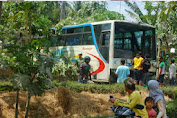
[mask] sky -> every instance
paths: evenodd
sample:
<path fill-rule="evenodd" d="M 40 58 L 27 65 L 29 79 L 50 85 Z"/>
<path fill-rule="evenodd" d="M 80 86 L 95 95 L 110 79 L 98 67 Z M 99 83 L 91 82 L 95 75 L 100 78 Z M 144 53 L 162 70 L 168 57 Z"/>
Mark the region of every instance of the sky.
<path fill-rule="evenodd" d="M 126 9 L 131 11 L 131 10 L 126 4 L 124 1 L 107 1 L 108 5 L 107 9 L 108 7 L 108 10 L 112 11 L 116 11 L 124 15 L 126 19 L 126 20 L 135 21 L 135 19 L 131 18 L 125 10 Z M 136 2 L 140 9 L 143 13 L 144 14 L 146 14 L 146 10 L 144 8 L 145 3 L 142 1 L 136 1 Z"/>

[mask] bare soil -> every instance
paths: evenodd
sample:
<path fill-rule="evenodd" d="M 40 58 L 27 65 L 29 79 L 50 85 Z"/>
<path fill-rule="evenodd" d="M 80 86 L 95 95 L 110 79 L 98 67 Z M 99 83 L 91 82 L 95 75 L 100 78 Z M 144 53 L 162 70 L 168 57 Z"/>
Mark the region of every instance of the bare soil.
<path fill-rule="evenodd" d="M 109 96 L 110 94 L 98 94 L 94 93 L 86 92 L 77 93 L 63 87 L 59 87 L 56 89 L 47 91 L 46 93 L 41 96 L 33 96 L 31 99 L 30 103 L 30 107 L 29 118 L 65 118 L 67 117 L 76 118 L 84 116 L 94 117 L 95 116 L 104 116 L 113 115 L 112 111 L 106 110 L 108 108 L 113 105 L 112 104 L 108 102 Z M 15 112 L 15 104 L 16 92 L 0 92 L 0 118 L 14 118 Z M 19 103 L 19 118 L 24 118 L 25 113 L 26 95 L 27 93 L 23 91 L 20 92 Z M 126 96 L 122 96 L 119 94 L 112 94 L 115 98 L 121 98 L 122 100 L 126 100 L 127 98 Z M 148 92 L 141 92 L 143 99 L 148 96 Z M 171 100 L 167 97 L 164 98 L 168 101 Z"/>

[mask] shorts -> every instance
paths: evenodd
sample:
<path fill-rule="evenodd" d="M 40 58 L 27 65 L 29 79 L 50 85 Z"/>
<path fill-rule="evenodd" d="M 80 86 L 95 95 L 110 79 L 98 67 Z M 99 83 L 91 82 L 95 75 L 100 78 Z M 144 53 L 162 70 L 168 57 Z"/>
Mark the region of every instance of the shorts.
<path fill-rule="evenodd" d="M 143 72 L 144 71 L 135 69 L 134 72 L 134 79 L 137 81 L 143 81 Z"/>
<path fill-rule="evenodd" d="M 161 75 L 160 74 L 158 82 L 163 84 L 164 79 L 164 75 L 165 74 Z"/>

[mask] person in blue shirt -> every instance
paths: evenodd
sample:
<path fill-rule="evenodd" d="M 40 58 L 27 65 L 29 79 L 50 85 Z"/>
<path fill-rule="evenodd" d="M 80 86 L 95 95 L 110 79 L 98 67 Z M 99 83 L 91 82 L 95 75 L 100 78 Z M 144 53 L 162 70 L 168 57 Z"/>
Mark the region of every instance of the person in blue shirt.
<path fill-rule="evenodd" d="M 120 60 L 120 65 L 117 69 L 115 73 L 118 77 L 117 79 L 117 83 L 121 83 L 126 79 L 127 79 L 128 76 L 129 78 L 130 72 L 129 68 L 125 65 L 123 64 L 125 64 L 125 60 L 123 59 Z"/>

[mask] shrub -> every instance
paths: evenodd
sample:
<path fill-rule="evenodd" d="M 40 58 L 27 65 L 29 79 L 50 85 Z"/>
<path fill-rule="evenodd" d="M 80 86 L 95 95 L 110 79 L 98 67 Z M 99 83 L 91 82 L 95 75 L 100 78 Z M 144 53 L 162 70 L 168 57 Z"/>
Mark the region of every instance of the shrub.
<path fill-rule="evenodd" d="M 93 93 L 119 93 L 124 95 L 126 93 L 124 89 L 124 85 L 122 84 L 110 84 L 112 85 L 106 84 L 95 84 L 97 83 L 91 84 L 82 84 L 72 81 L 67 81 L 59 83 L 56 82 L 56 81 L 52 82 L 56 85 L 54 86 L 61 86 L 71 89 L 71 90 L 79 92 L 84 91 L 89 91 Z"/>
<path fill-rule="evenodd" d="M 71 58 L 68 58 L 66 62 L 66 58 L 63 62 L 63 60 L 61 61 L 55 62 L 57 63 L 53 66 L 52 71 L 52 73 L 55 78 L 61 79 L 65 78 L 65 80 L 69 79 L 74 80 L 76 80 L 78 76 L 78 74 L 74 64 L 71 62 Z"/>
<path fill-rule="evenodd" d="M 171 118 L 175 118 L 177 115 L 177 110 L 176 112 L 177 108 L 177 99 L 176 99 L 173 101 L 167 102 L 167 107 L 166 108 L 168 117 Z"/>
<path fill-rule="evenodd" d="M 13 86 L 11 82 L 0 81 L 0 91 L 4 91 L 8 90 L 9 91 L 13 90 Z"/>
<path fill-rule="evenodd" d="M 175 99 L 177 98 L 177 86 L 168 86 L 160 88 L 163 90 L 164 94 L 169 96 L 170 98 Z"/>

